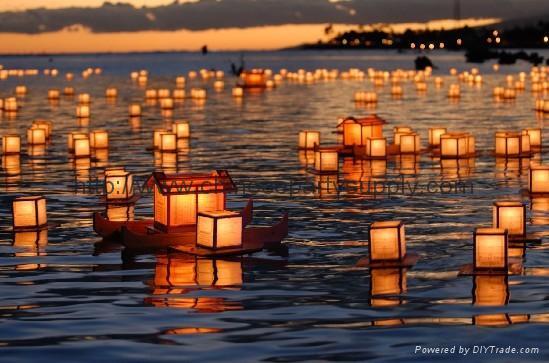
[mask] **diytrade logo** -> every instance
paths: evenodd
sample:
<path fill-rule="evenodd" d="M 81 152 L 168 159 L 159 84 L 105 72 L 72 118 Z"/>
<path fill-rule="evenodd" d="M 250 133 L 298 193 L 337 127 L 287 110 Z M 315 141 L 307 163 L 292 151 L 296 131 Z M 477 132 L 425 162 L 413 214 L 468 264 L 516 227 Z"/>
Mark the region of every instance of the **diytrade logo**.
<path fill-rule="evenodd" d="M 541 350 L 537 347 L 514 347 L 509 345 L 505 346 L 487 345 L 477 345 L 469 346 L 457 345 L 449 346 L 427 347 L 416 345 L 414 349 L 414 354 L 433 355 L 458 355 L 462 356 L 475 355 L 502 355 L 525 354 L 539 354 Z"/>

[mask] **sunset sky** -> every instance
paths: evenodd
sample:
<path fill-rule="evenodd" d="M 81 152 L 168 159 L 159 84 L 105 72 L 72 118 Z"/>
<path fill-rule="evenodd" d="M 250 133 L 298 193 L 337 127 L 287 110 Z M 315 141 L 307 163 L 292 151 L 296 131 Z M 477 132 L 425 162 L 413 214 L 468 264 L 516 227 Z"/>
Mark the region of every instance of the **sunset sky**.
<path fill-rule="evenodd" d="M 24 10 L 26 9 L 43 7 L 48 8 L 60 8 L 72 6 L 77 6 L 81 7 L 88 6 L 92 7 L 101 6 L 106 0 L 30 0 L 17 0 L 13 1 L 7 0 L 0 0 L 0 11 L 15 10 Z M 124 0 L 123 2 L 133 4 L 135 6 L 157 6 L 172 3 L 174 0 Z M 180 0 L 180 3 L 194 1 L 192 0 Z M 122 1 L 115 0 L 111 2 L 122 2 Z"/>

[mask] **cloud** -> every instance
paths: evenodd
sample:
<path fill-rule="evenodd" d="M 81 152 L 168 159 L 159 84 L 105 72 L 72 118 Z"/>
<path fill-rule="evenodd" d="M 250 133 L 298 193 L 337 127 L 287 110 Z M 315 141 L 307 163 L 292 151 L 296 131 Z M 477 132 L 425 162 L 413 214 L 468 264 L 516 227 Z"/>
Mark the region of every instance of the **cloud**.
<path fill-rule="evenodd" d="M 0 12 L 0 32 L 12 32 L 33 34 L 38 33 L 56 31 L 78 24 L 90 29 L 94 32 L 128 32 L 148 30 L 176 30 L 181 29 L 196 30 L 290 24 L 346 23 L 353 24 L 361 24 L 385 22 L 422 22 L 427 20 L 453 17 L 454 0 L 355 0 L 341 1 L 319 0 L 203 0 L 195 2 L 175 3 L 163 6 L 138 8 L 128 4 L 114 3 L 106 3 L 97 8 L 78 7 L 57 9 L 36 9 L 18 12 Z M 533 16 L 549 12 L 549 2 L 545 0 L 461 0 L 461 17 L 494 17 L 507 19 Z"/>

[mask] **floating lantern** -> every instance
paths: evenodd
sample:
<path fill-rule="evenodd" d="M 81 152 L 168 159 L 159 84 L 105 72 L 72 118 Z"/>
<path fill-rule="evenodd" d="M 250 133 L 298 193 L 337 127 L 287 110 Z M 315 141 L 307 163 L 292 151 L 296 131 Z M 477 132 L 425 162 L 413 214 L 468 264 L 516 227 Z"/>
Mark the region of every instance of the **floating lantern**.
<path fill-rule="evenodd" d="M 242 97 L 244 93 L 244 92 L 243 88 L 239 87 L 236 87 L 232 89 L 232 96 L 235 97 Z"/>
<path fill-rule="evenodd" d="M 130 104 L 128 108 L 129 116 L 132 117 L 137 117 L 141 116 L 141 105 L 139 104 Z"/>
<path fill-rule="evenodd" d="M 461 95 L 460 87 L 459 84 L 451 84 L 448 93 L 448 97 L 451 98 L 459 98 Z"/>
<path fill-rule="evenodd" d="M 219 91 L 223 89 L 224 87 L 224 82 L 220 80 L 218 80 L 214 82 L 213 86 L 215 90 Z"/>
<path fill-rule="evenodd" d="M 259 69 L 254 69 L 250 71 L 244 71 L 240 76 L 242 83 L 243 87 L 252 88 L 265 88 L 266 86 L 267 77 L 264 71 Z"/>
<path fill-rule="evenodd" d="M 186 121 L 177 121 L 179 122 L 175 122 L 172 126 L 172 132 L 176 134 L 178 140 L 179 139 L 185 139 L 190 137 L 190 126 L 188 122 Z"/>
<path fill-rule="evenodd" d="M 371 137 L 383 137 L 383 125 L 387 122 L 376 115 L 371 115 L 366 117 L 358 119 L 351 117 L 345 118 L 338 124 L 337 128 L 343 130 L 343 146 L 352 146 L 354 145 L 361 146 L 365 145 L 366 138 Z"/>
<path fill-rule="evenodd" d="M 107 201 L 122 200 L 126 200 L 130 199 L 133 195 L 133 176 L 129 172 L 123 171 L 111 171 L 105 174 L 105 193 Z"/>
<path fill-rule="evenodd" d="M 170 98 L 171 94 L 170 90 L 168 89 L 158 89 L 157 93 L 157 97 L 160 99 L 166 98 Z"/>
<path fill-rule="evenodd" d="M 23 85 L 19 85 L 21 86 L 16 86 L 15 90 L 15 94 L 18 96 L 25 96 L 27 93 L 27 87 Z"/>
<path fill-rule="evenodd" d="M 504 87 L 496 86 L 498 87 L 494 87 L 493 92 L 494 97 L 503 97 L 503 96 L 505 92 L 505 88 Z"/>
<path fill-rule="evenodd" d="M 190 225 L 196 225 L 199 212 L 208 211 L 219 211 L 225 209 L 226 193 L 235 191 L 236 187 L 227 171 L 217 171 L 209 174 L 167 174 L 156 172 L 150 177 L 147 183 L 149 187 L 154 185 L 154 227 L 160 230 L 167 231 Z"/>
<path fill-rule="evenodd" d="M 164 98 L 160 99 L 160 105 L 162 110 L 170 110 L 174 108 L 174 103 L 172 98 Z"/>
<path fill-rule="evenodd" d="M 434 128 L 429 128 L 428 133 L 429 131 L 429 146 L 434 147 L 439 147 L 440 145 L 441 137 L 442 135 L 447 133 L 447 128 L 440 127 L 436 127 Z"/>
<path fill-rule="evenodd" d="M 41 229 L 47 226 L 47 222 L 46 199 L 40 195 L 35 197 L 19 197 L 14 199 L 12 203 L 13 229 L 16 230 Z"/>
<path fill-rule="evenodd" d="M 391 94 L 394 96 L 402 96 L 404 92 L 402 86 L 398 85 L 393 85 L 391 88 Z"/>
<path fill-rule="evenodd" d="M 109 146 L 109 139 L 108 132 L 105 130 L 95 130 L 91 132 L 90 131 L 89 137 L 90 143 L 90 147 L 94 149 L 101 149 L 108 148 Z"/>
<path fill-rule="evenodd" d="M 173 98 L 177 100 L 183 100 L 185 97 L 185 90 L 183 89 L 175 89 L 173 92 Z"/>
<path fill-rule="evenodd" d="M 163 129 L 157 129 L 153 131 L 153 147 L 156 149 L 160 149 L 161 139 L 162 134 L 167 133 L 168 133 L 168 131 Z"/>
<path fill-rule="evenodd" d="M 91 98 L 89 94 L 87 93 L 83 93 L 78 95 L 78 101 L 80 105 L 86 105 L 90 103 L 91 102 Z"/>
<path fill-rule="evenodd" d="M 406 254 L 405 228 L 403 223 L 399 221 L 384 221 L 382 222 L 375 222 L 371 224 L 369 231 L 370 248 L 369 255 L 370 262 L 395 261 L 402 261 Z"/>
<path fill-rule="evenodd" d="M 332 173 L 337 172 L 339 167 L 338 150 L 335 148 L 318 147 L 315 151 L 315 159 L 314 168 L 316 172 L 323 173 Z"/>
<path fill-rule="evenodd" d="M 75 91 L 73 87 L 65 87 L 63 90 L 63 94 L 66 96 L 73 96 L 75 93 Z M 48 99 L 50 95 L 48 92 Z"/>
<path fill-rule="evenodd" d="M 306 150 L 310 150 L 316 148 L 314 147 L 320 145 L 320 132 L 318 131 L 313 131 L 305 130 L 299 132 L 299 149 Z"/>
<path fill-rule="evenodd" d="M 507 259 L 508 249 L 508 235 L 507 230 L 495 228 L 476 228 L 474 232 L 474 270 L 482 270 L 507 271 L 508 263 Z"/>
<path fill-rule="evenodd" d="M 400 135 L 400 153 L 405 154 L 416 154 L 420 152 L 421 145 L 420 142 L 420 138 L 418 134 L 411 132 L 413 133 L 404 133 Z"/>
<path fill-rule="evenodd" d="M 542 132 L 541 128 L 529 128 L 522 130 L 522 135 L 528 135 L 529 137 L 529 143 L 531 147 L 541 148 L 542 144 Z"/>
<path fill-rule="evenodd" d="M 53 128 L 53 124 L 51 121 L 45 120 L 35 120 L 34 122 L 33 120 L 32 127 L 35 128 L 42 128 L 45 130 L 47 139 L 50 139 L 52 132 Z"/>
<path fill-rule="evenodd" d="M 18 111 L 18 107 L 17 100 L 15 97 L 9 97 L 4 100 L 3 110 L 7 112 L 16 112 Z"/>
<path fill-rule="evenodd" d="M 507 229 L 509 238 L 522 238 L 526 237 L 526 207 L 522 202 L 514 201 L 499 201 L 494 203 L 493 208 L 493 228 Z"/>
<path fill-rule="evenodd" d="M 366 138 L 365 155 L 370 158 L 376 158 L 383 159 L 387 157 L 386 151 L 387 143 L 386 138 L 379 137 Z"/>
<path fill-rule="evenodd" d="M 157 90 L 153 89 L 147 89 L 145 92 L 145 98 L 150 100 L 158 98 L 158 95 Z"/>
<path fill-rule="evenodd" d="M 30 145 L 42 145 L 46 144 L 46 139 L 47 139 L 46 135 L 46 130 L 43 128 L 34 128 L 32 127 L 27 129 L 27 143 Z"/>
<path fill-rule="evenodd" d="M 186 81 L 184 76 L 177 76 L 176 79 L 176 87 L 179 88 L 184 88 L 185 86 Z"/>
<path fill-rule="evenodd" d="M 417 82 L 416 85 L 416 90 L 419 92 L 426 92 L 427 90 L 427 84 L 424 82 Z"/>
<path fill-rule="evenodd" d="M 535 110 L 540 112 L 544 112 L 544 106 L 545 100 L 543 99 L 536 99 L 535 102 L 535 107 L 534 105 Z M 549 101 L 548 102 L 549 104 Z"/>
<path fill-rule="evenodd" d="M 441 158 L 463 158 L 471 156 L 469 145 L 469 135 L 465 133 L 447 133 L 440 136 L 440 154 Z"/>
<path fill-rule="evenodd" d="M 88 138 L 88 136 L 86 133 L 78 132 L 70 132 L 68 135 L 68 150 L 72 152 L 74 151 L 74 141 L 75 139 L 84 138 Z"/>
<path fill-rule="evenodd" d="M 496 132 L 495 137 L 495 152 L 497 156 L 514 157 L 522 156 L 530 153 L 530 139 L 528 134 L 523 134 L 516 132 Z"/>
<path fill-rule="evenodd" d="M 356 102 L 371 103 L 376 103 L 378 99 L 377 96 L 376 92 L 368 91 L 356 91 L 354 95 L 354 101 Z"/>
<path fill-rule="evenodd" d="M 173 152 L 177 150 L 177 136 L 175 133 L 165 132 L 160 135 L 160 141 L 159 150 L 162 152 Z"/>
<path fill-rule="evenodd" d="M 107 88 L 105 92 L 105 96 L 108 98 L 116 98 L 118 96 L 118 92 L 116 88 L 112 87 L 108 88 Z"/>
<path fill-rule="evenodd" d="M 240 213 L 225 210 L 221 211 L 213 211 L 201 212 L 198 214 L 197 231 L 197 246 L 214 250 L 230 248 L 238 248 L 242 246 L 242 229 L 243 231 L 242 216 Z"/>
<path fill-rule="evenodd" d="M 74 147 L 74 156 L 77 158 L 86 158 L 90 156 L 90 141 L 88 137 L 87 136 L 85 137 L 79 138 L 75 138 L 73 139 Z"/>
<path fill-rule="evenodd" d="M 540 193 L 544 194 L 549 193 L 549 165 L 531 165 L 529 172 L 529 189 L 530 193 Z"/>
<path fill-rule="evenodd" d="M 19 154 L 21 150 L 21 139 L 19 135 L 16 135 L 12 134 L 10 135 L 4 135 L 2 138 L 2 150 L 4 155 L 15 154 Z"/>
<path fill-rule="evenodd" d="M 516 93 L 515 89 L 509 88 L 505 88 L 502 97 L 504 98 L 502 99 L 511 100 L 516 98 Z"/>
<path fill-rule="evenodd" d="M 194 99 L 199 100 L 203 100 L 207 98 L 207 93 L 205 89 L 196 88 L 192 88 L 194 89 L 191 89 L 191 98 Z"/>
<path fill-rule="evenodd" d="M 88 105 L 78 105 L 76 109 L 76 116 L 79 118 L 89 118 L 90 116 L 90 109 Z"/>

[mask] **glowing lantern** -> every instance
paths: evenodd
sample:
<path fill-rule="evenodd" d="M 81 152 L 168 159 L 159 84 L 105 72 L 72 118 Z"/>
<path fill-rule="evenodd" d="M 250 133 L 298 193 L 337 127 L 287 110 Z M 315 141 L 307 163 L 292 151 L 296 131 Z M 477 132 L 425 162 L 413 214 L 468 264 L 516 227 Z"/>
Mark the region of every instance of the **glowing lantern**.
<path fill-rule="evenodd" d="M 235 97 L 242 97 L 244 92 L 243 88 L 239 87 L 234 87 L 232 90 L 232 96 Z"/>
<path fill-rule="evenodd" d="M 426 92 L 427 90 L 427 84 L 424 82 L 417 82 L 416 85 L 416 90 L 419 92 Z"/>
<path fill-rule="evenodd" d="M 91 98 L 89 94 L 87 93 L 83 93 L 78 95 L 78 101 L 80 105 L 86 105 L 90 103 L 91 102 Z"/>
<path fill-rule="evenodd" d="M 32 128 L 32 127 L 27 129 L 27 143 L 30 145 L 42 145 L 46 144 L 46 130 L 43 128 Z"/>
<path fill-rule="evenodd" d="M 88 105 L 78 105 L 76 109 L 76 116 L 79 118 L 86 118 L 90 117 L 90 109 Z"/>
<path fill-rule="evenodd" d="M 503 93 L 502 95 L 503 99 L 511 100 L 516 98 L 516 93 L 515 89 L 509 88 L 505 88 Z"/>
<path fill-rule="evenodd" d="M 46 138 L 49 139 L 51 136 L 53 128 L 53 124 L 51 121 L 45 120 L 35 120 L 34 122 L 33 120 L 32 127 L 35 128 L 41 128 L 45 130 L 46 134 Z"/>
<path fill-rule="evenodd" d="M 18 107 L 17 100 L 15 97 L 9 97 L 4 100 L 4 105 L 3 107 L 4 111 L 9 112 L 16 112 L 18 111 Z"/>
<path fill-rule="evenodd" d="M 493 93 L 494 97 L 503 97 L 503 96 L 505 92 L 505 88 L 503 87 L 498 86 L 493 89 Z"/>
<path fill-rule="evenodd" d="M 107 88 L 105 92 L 105 96 L 108 98 L 116 98 L 118 94 L 118 92 L 116 88 L 110 87 L 111 88 Z"/>
<path fill-rule="evenodd" d="M 48 93 L 47 98 L 50 100 L 58 100 L 60 98 L 60 94 L 59 90 L 55 89 L 51 89 L 47 91 L 49 92 Z"/>
<path fill-rule="evenodd" d="M 76 132 L 70 132 L 68 135 L 68 150 L 72 152 L 73 150 L 74 152 L 74 141 L 75 139 L 84 138 L 88 138 L 88 136 L 86 133 Z"/>
<path fill-rule="evenodd" d="M 196 225 L 199 212 L 208 211 L 218 211 L 225 210 L 226 193 L 235 191 L 236 187 L 227 171 L 217 171 L 209 174 L 167 174 L 156 172 L 150 177 L 147 183 L 150 186 L 154 185 L 154 226 L 159 230 L 168 231 L 190 225 Z"/>
<path fill-rule="evenodd" d="M 395 126 L 393 129 L 393 143 L 396 145 L 400 145 L 400 137 L 404 134 L 413 133 L 413 131 L 411 127 L 405 126 Z"/>
<path fill-rule="evenodd" d="M 237 248 L 242 246 L 242 216 L 240 213 L 223 210 L 224 211 L 211 211 L 201 212 L 198 214 L 197 231 L 197 239 L 196 244 L 200 247 L 211 249 Z"/>
<path fill-rule="evenodd" d="M 448 97 L 451 98 L 458 98 L 461 96 L 460 87 L 458 84 L 451 84 L 448 93 Z"/>
<path fill-rule="evenodd" d="M 549 193 L 549 165 L 531 165 L 529 172 L 529 189 L 530 193 Z"/>
<path fill-rule="evenodd" d="M 215 90 L 221 91 L 224 87 L 224 82 L 220 80 L 216 80 L 218 81 L 215 81 L 213 85 Z"/>
<path fill-rule="evenodd" d="M 183 89 L 175 89 L 173 92 L 173 98 L 177 100 L 183 100 L 185 97 L 185 90 Z"/>
<path fill-rule="evenodd" d="M 13 154 L 19 154 L 21 149 L 21 140 L 19 135 L 15 135 L 11 134 L 13 135 L 4 135 L 2 138 L 2 150 L 4 155 Z"/>
<path fill-rule="evenodd" d="M 77 138 L 73 139 L 74 147 L 74 156 L 77 158 L 85 157 L 89 157 L 90 155 L 90 141 L 88 137 L 84 137 L 82 138 Z"/>
<path fill-rule="evenodd" d="M 404 92 L 402 86 L 398 85 L 393 85 L 391 88 L 391 94 L 394 96 L 402 96 Z"/>
<path fill-rule="evenodd" d="M 65 87 L 63 91 L 63 94 L 66 96 L 73 96 L 75 92 L 75 91 L 73 87 Z M 50 94 L 48 92 L 48 98 Z"/>
<path fill-rule="evenodd" d="M 495 151 L 497 156 L 519 156 L 530 153 L 530 139 L 528 134 L 524 134 L 512 132 L 496 132 L 495 137 Z"/>
<path fill-rule="evenodd" d="M 108 132 L 105 130 L 95 130 L 91 132 L 90 131 L 89 137 L 90 143 L 90 147 L 94 149 L 99 149 L 108 148 L 109 146 L 109 139 Z"/>
<path fill-rule="evenodd" d="M 23 197 L 15 198 L 12 203 L 13 230 L 38 229 L 45 227 L 47 224 L 46 199 L 40 196 L 34 197 Z"/>
<path fill-rule="evenodd" d="M 176 87 L 179 88 L 183 88 L 185 85 L 186 81 L 184 76 L 177 76 L 176 79 Z"/>
<path fill-rule="evenodd" d="M 442 127 L 436 127 L 434 128 L 429 128 L 429 145 L 432 147 L 439 147 L 441 142 L 441 137 L 442 135 L 447 133 L 447 129 Z"/>
<path fill-rule="evenodd" d="M 531 147 L 535 147 L 538 148 L 542 146 L 542 132 L 541 128 L 529 128 L 522 130 L 522 135 L 528 135 L 529 137 L 529 142 Z"/>
<path fill-rule="evenodd" d="M 440 136 L 440 153 L 441 158 L 459 158 L 466 157 L 470 155 L 469 150 L 469 138 L 468 134 L 464 133 L 447 133 Z"/>
<path fill-rule="evenodd" d="M 315 148 L 315 145 L 319 145 L 320 143 L 320 132 L 318 131 L 311 131 L 305 130 L 299 132 L 299 149 L 306 150 L 310 150 Z"/>
<path fill-rule="evenodd" d="M 169 89 L 158 89 L 157 93 L 157 97 L 160 99 L 165 98 L 170 98 L 171 93 Z"/>
<path fill-rule="evenodd" d="M 500 201 L 493 204 L 493 228 L 507 229 L 509 238 L 522 238 L 526 237 L 526 207 L 522 202 L 508 201 Z"/>
<path fill-rule="evenodd" d="M 405 133 L 400 136 L 400 153 L 405 154 L 416 154 L 420 152 L 421 145 L 420 144 L 420 136 L 415 133 Z"/>
<path fill-rule="evenodd" d="M 132 175 L 128 172 L 123 171 L 113 172 L 115 171 L 106 173 L 105 178 L 105 193 L 107 201 L 118 200 L 127 200 L 133 196 L 133 179 Z"/>
<path fill-rule="evenodd" d="M 161 141 L 161 135 L 169 132 L 163 129 L 157 129 L 153 131 L 153 146 L 155 149 L 159 149 L 160 147 Z"/>
<path fill-rule="evenodd" d="M 194 89 L 191 89 L 191 98 L 197 100 L 203 100 L 207 98 L 207 93 L 205 89 L 196 88 L 192 88 Z"/>
<path fill-rule="evenodd" d="M 176 134 L 178 140 L 179 139 L 185 139 L 190 137 L 190 126 L 188 122 L 184 121 L 178 121 L 180 122 L 175 122 L 172 126 L 172 132 Z"/>
<path fill-rule="evenodd" d="M 346 146 L 354 146 L 352 145 L 363 146 L 366 142 L 366 138 L 371 137 L 383 137 L 383 125 L 387 122 L 376 115 L 371 115 L 366 117 L 358 119 L 351 117 L 343 119 L 338 125 L 337 128 L 343 130 L 343 145 Z"/>
<path fill-rule="evenodd" d="M 128 108 L 129 116 L 132 117 L 137 117 L 141 116 L 141 105 L 139 104 L 130 104 Z"/>
<path fill-rule="evenodd" d="M 334 148 L 327 148 L 317 148 L 315 151 L 315 160 L 314 167 L 315 171 L 322 173 L 330 173 L 337 172 L 339 167 L 338 150 Z"/>
<path fill-rule="evenodd" d="M 382 222 L 375 222 L 371 224 L 369 231 L 370 248 L 369 255 L 370 262 L 391 261 L 402 261 L 406 254 L 405 228 L 403 223 L 399 221 L 384 221 Z"/>
<path fill-rule="evenodd" d="M 508 235 L 507 230 L 495 228 L 476 228 L 474 232 L 474 270 L 494 270 L 507 271 L 508 261 L 507 262 L 508 246 Z"/>
<path fill-rule="evenodd" d="M 240 75 L 242 82 L 242 87 L 253 88 L 265 88 L 267 78 L 264 71 L 259 69 L 254 69 L 250 71 L 245 71 Z"/>
<path fill-rule="evenodd" d="M 145 98 L 150 100 L 152 99 L 156 99 L 158 97 L 157 90 L 153 89 L 147 89 L 145 92 Z"/>
<path fill-rule="evenodd" d="M 19 85 L 21 86 L 16 86 L 15 90 L 15 94 L 18 96 L 25 96 L 27 93 L 27 87 L 23 85 Z"/>
<path fill-rule="evenodd" d="M 387 143 L 386 138 L 380 137 L 373 137 L 371 138 L 367 138 L 366 141 L 365 151 L 365 155 L 370 158 L 375 158 L 384 159 L 386 156 L 386 149 Z"/>
<path fill-rule="evenodd" d="M 163 152 L 173 152 L 177 150 L 177 136 L 175 133 L 165 132 L 160 135 L 160 141 L 159 150 Z"/>

